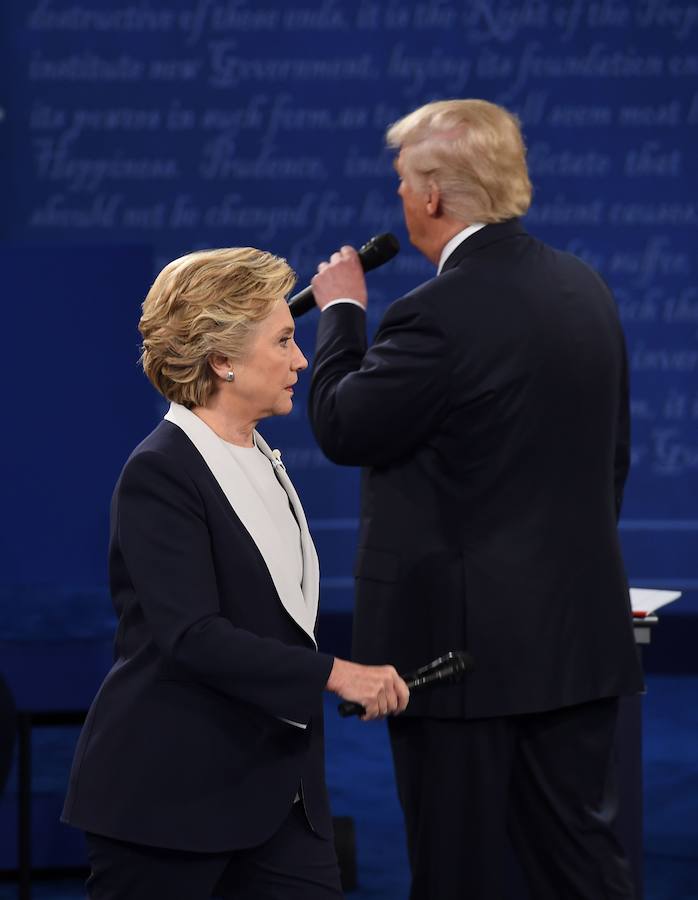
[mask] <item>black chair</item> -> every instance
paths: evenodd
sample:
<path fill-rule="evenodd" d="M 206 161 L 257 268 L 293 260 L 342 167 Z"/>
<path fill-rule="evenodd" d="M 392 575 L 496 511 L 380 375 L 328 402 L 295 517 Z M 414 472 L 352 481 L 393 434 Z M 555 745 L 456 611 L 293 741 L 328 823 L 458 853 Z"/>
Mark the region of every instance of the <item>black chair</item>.
<path fill-rule="evenodd" d="M 17 713 L 12 695 L 2 675 L 0 675 L 0 794 L 4 788 L 10 771 L 16 737 L 17 723 Z"/>

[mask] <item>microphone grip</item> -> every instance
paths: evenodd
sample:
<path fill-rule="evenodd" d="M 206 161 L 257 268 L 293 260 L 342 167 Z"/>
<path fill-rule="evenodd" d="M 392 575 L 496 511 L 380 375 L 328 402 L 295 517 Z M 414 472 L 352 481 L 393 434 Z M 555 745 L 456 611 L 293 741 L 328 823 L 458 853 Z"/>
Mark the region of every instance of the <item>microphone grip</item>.
<path fill-rule="evenodd" d="M 337 705 L 340 716 L 344 718 L 356 715 L 356 716 L 360 716 L 364 715 L 366 711 L 364 706 L 358 703 L 349 701 L 343 701 Z M 421 687 L 422 685 L 415 679 L 406 679 L 406 685 L 411 691 L 413 687 Z"/>
<path fill-rule="evenodd" d="M 382 265 L 394 257 L 399 252 L 399 243 L 393 234 L 386 233 L 372 238 L 358 250 L 359 261 L 364 272 L 368 272 Z M 316 307 L 311 284 L 289 299 L 288 304 L 292 317 L 297 318 Z"/>
<path fill-rule="evenodd" d="M 473 669 L 473 660 L 469 654 L 461 652 L 457 654 L 450 653 L 442 659 L 435 661 L 440 667 L 422 674 L 423 670 L 403 676 L 406 684 L 410 691 L 416 690 L 442 683 L 451 683 L 459 680 L 466 673 Z M 341 717 L 358 716 L 364 715 L 366 711 L 364 706 L 355 702 L 343 701 L 338 704 L 338 711 Z"/>
<path fill-rule="evenodd" d="M 339 715 L 344 718 L 356 715 L 356 716 L 360 716 L 364 715 L 366 711 L 364 706 L 356 702 L 342 701 L 338 706 Z"/>

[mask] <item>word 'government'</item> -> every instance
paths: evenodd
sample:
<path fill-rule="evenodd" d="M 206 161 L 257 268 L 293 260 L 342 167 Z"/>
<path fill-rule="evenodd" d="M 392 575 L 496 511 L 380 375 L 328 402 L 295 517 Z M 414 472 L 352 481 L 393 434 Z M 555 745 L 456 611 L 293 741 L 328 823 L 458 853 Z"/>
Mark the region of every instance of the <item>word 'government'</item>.
<path fill-rule="evenodd" d="M 686 0 L 347 0 L 29 0 L 19 14 L 22 52 L 9 59 L 7 76 L 24 91 L 20 134 L 24 168 L 22 205 L 15 209 L 17 233 L 44 241 L 149 243 L 158 268 L 174 257 L 201 247 L 257 244 L 287 257 L 303 281 L 334 248 L 385 231 L 397 232 L 404 249 L 390 264 L 369 276 L 369 327 L 374 328 L 390 301 L 434 274 L 433 265 L 408 245 L 392 155 L 385 146 L 385 129 L 415 106 L 445 96 L 482 97 L 507 106 L 523 121 L 534 196 L 525 227 L 597 268 L 613 289 L 626 336 L 633 382 L 634 478 L 668 479 L 698 477 L 698 303 L 694 239 L 698 217 L 698 1 Z M 328 465 L 316 448 L 299 446 L 283 452 L 288 464 L 309 469 Z"/>

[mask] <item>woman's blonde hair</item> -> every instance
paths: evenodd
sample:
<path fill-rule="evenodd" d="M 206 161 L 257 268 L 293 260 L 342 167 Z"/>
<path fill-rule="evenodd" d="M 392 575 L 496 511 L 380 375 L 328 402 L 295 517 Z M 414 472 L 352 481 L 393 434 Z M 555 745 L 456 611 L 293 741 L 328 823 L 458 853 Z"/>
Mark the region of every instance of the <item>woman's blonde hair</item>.
<path fill-rule="evenodd" d="M 210 354 L 220 354 L 236 361 L 243 356 L 255 327 L 270 314 L 276 303 L 285 298 L 295 284 L 295 274 L 285 260 L 254 248 L 244 247 L 205 250 L 188 254 L 169 263 L 156 278 L 145 299 L 139 329 L 143 339 L 141 360 L 145 373 L 158 391 L 166 398 L 190 408 L 205 405 L 215 388 L 215 376 L 209 364 Z"/>
<path fill-rule="evenodd" d="M 403 175 L 420 189 L 430 181 L 439 189 L 444 210 L 449 216 L 467 223 L 478 222 L 489 223 L 501 221 L 524 214 L 530 206 L 532 191 L 526 164 L 526 152 L 518 118 L 502 107 L 484 100 L 466 99 L 433 102 L 419 108 L 392 125 L 385 134 L 389 147 L 404 150 L 401 158 Z"/>

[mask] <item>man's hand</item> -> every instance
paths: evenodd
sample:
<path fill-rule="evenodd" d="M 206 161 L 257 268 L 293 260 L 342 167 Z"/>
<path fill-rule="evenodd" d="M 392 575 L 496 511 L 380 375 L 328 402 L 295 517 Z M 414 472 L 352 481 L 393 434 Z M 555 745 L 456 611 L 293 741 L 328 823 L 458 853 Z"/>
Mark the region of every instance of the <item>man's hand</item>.
<path fill-rule="evenodd" d="M 366 666 L 335 658 L 326 689 L 335 693 L 345 700 L 361 704 L 367 710 L 361 720 L 368 720 L 404 711 L 409 701 L 409 689 L 404 681 L 392 666 Z"/>
<path fill-rule="evenodd" d="M 316 303 L 321 310 L 329 303 L 337 299 L 350 299 L 359 302 L 365 309 L 367 305 L 367 291 L 364 273 L 356 250 L 349 246 L 344 246 L 332 255 L 329 262 L 325 261 L 319 264 L 317 274 L 312 278 L 311 283 Z"/>

